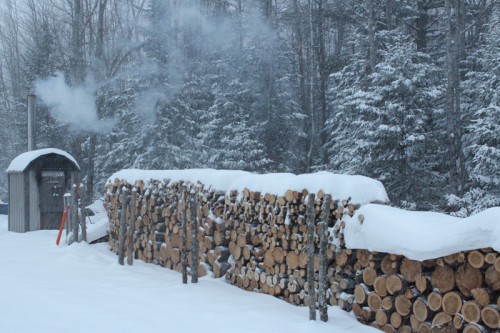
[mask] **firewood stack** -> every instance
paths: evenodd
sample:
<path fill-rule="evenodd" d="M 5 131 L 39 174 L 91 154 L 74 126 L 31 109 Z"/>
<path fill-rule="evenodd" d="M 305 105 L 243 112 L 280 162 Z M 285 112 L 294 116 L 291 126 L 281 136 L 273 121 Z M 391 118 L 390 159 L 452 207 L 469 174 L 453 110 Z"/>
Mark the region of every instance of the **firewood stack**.
<path fill-rule="evenodd" d="M 198 235 L 200 263 L 198 270 L 200 277 L 210 272 L 217 278 L 225 277 L 229 283 L 244 289 L 273 295 L 293 304 L 309 305 L 308 290 L 312 287 L 318 290 L 318 273 L 319 257 L 315 257 L 315 281 L 307 282 L 306 219 L 308 191 L 288 191 L 282 196 L 245 190 L 240 194 L 236 192 L 225 193 L 204 189 L 202 184 L 164 181 L 135 182 L 138 195 L 136 211 L 137 215 L 132 219 L 135 227 L 133 243 L 136 258 L 181 272 L 181 211 L 187 212 L 187 222 L 191 221 L 190 209 L 186 209 L 187 202 L 181 202 L 183 184 L 188 192 L 196 190 L 198 201 L 196 209 L 199 225 Z M 500 286 L 500 254 L 490 248 L 459 253 L 423 262 L 412 260 L 400 255 L 380 253 L 346 248 L 343 236 L 346 216 L 353 216 L 357 207 L 346 200 L 332 200 L 330 207 L 329 238 L 327 253 L 327 302 L 354 313 L 360 321 L 388 332 L 493 332 L 499 330 Z M 118 248 L 119 212 L 124 201 L 121 188 L 126 187 L 130 191 L 133 185 L 117 180 L 112 184 L 108 184 L 106 199 L 110 221 L 110 249 L 116 252 Z M 320 221 L 323 192 L 318 192 L 314 204 L 316 222 Z M 191 231 L 188 227 L 187 247 L 189 262 L 191 266 Z M 317 229 L 314 241 L 317 255 L 319 242 Z M 126 219 L 128 225 L 131 219 L 127 210 Z M 358 216 L 359 223 L 363 223 L 363 216 Z"/>
<path fill-rule="evenodd" d="M 463 252 L 436 259 L 422 262 L 411 260 L 406 257 L 358 250 L 357 255 L 358 260 L 356 264 L 362 266 L 358 273 L 361 277 L 355 288 L 355 302 L 353 310 L 359 320 L 388 332 L 489 332 L 498 331 L 500 319 L 498 309 L 500 305 L 500 271 L 495 268 L 498 253 L 487 248 L 468 252 Z"/>

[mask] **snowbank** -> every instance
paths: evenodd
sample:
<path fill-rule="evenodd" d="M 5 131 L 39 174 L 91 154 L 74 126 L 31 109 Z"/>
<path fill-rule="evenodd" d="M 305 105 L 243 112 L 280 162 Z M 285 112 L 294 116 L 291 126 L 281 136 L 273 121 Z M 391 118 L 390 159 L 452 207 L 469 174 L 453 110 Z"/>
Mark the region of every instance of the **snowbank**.
<path fill-rule="evenodd" d="M 42 149 L 30 151 L 21 154 L 14 158 L 10 164 L 6 171 L 7 173 L 16 172 L 20 172 L 24 171 L 29 164 L 36 159 L 41 156 L 51 154 L 56 154 L 64 156 L 70 160 L 79 168 L 79 166 L 75 159 L 69 154 L 62 150 L 54 148 L 45 148 L 47 149 Z"/>
<path fill-rule="evenodd" d="M 462 251 L 491 247 L 500 252 L 500 207 L 491 208 L 476 215 L 466 218 L 457 218 L 443 214 L 428 212 L 417 212 L 407 211 L 383 205 L 370 204 L 360 208 L 353 217 L 346 220 L 346 227 L 344 231 L 344 235 L 347 247 L 353 249 L 366 249 L 372 251 L 400 254 L 412 259 L 419 260 L 433 259 Z M 359 214 L 364 216 L 362 225 L 358 221 Z"/>
<path fill-rule="evenodd" d="M 87 242 L 90 243 L 96 240 L 106 236 L 108 233 L 109 221 L 106 210 L 103 205 L 105 203 L 101 200 L 97 200 L 87 207 L 93 211 L 95 215 L 93 216 L 87 216 L 86 224 L 87 230 Z"/>
<path fill-rule="evenodd" d="M 388 202 L 388 196 L 381 182 L 367 177 L 354 175 L 340 175 L 327 172 L 320 172 L 309 174 L 296 175 L 288 173 L 253 174 L 248 172 L 235 170 L 196 169 L 180 170 L 149 170 L 127 169 L 113 174 L 107 181 L 112 182 L 116 179 L 125 180 L 132 184 L 137 180 L 162 180 L 169 179 L 173 181 L 183 180 L 193 182 L 200 182 L 208 188 L 225 192 L 235 190 L 241 193 L 246 188 L 252 191 L 258 191 L 262 193 L 270 193 L 283 196 L 287 190 L 301 191 L 306 188 L 309 192 L 316 193 L 321 190 L 326 193 L 331 194 L 334 199 L 346 199 L 351 197 L 351 202 L 357 204 L 363 204 L 371 202 Z"/>

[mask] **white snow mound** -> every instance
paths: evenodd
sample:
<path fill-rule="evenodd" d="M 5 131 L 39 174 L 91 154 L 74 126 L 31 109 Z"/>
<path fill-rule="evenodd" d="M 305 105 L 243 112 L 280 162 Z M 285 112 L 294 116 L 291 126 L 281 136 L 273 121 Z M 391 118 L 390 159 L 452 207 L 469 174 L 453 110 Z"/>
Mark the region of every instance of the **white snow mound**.
<path fill-rule="evenodd" d="M 139 180 L 147 181 L 154 180 L 160 181 L 168 179 L 173 182 L 181 180 L 204 184 L 206 188 L 225 192 L 236 190 L 241 194 L 244 189 L 283 196 L 287 190 L 301 191 L 306 188 L 310 193 L 318 193 L 321 189 L 324 193 L 331 194 L 334 199 L 346 199 L 350 197 L 353 204 L 363 204 L 371 202 L 388 202 L 388 197 L 384 187 L 381 182 L 367 177 L 355 175 L 339 175 L 324 171 L 308 174 L 275 173 L 263 174 L 255 174 L 243 171 L 235 170 L 196 169 L 178 170 L 150 170 L 126 169 L 113 174 L 107 181 L 112 183 L 116 179 L 124 180 L 132 184 Z"/>
<path fill-rule="evenodd" d="M 500 252 L 500 207 L 491 208 L 467 218 L 458 218 L 439 213 L 406 211 L 401 209 L 382 205 L 369 204 L 360 208 L 352 218 L 347 218 L 344 234 L 347 248 L 354 249 L 365 249 L 373 251 L 404 255 L 410 259 L 421 260 L 433 259 L 462 251 L 491 247 Z M 364 216 L 362 225 L 358 221 L 359 214 Z"/>

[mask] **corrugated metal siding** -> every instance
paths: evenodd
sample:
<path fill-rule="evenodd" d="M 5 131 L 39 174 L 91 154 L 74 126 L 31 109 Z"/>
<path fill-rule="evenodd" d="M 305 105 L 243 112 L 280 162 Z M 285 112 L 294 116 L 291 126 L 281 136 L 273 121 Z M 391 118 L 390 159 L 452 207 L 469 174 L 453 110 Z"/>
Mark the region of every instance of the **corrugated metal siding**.
<path fill-rule="evenodd" d="M 28 218 L 30 227 L 29 230 L 32 231 L 36 230 L 40 230 L 41 227 L 40 222 L 40 213 L 39 194 L 39 190 L 36 177 L 36 173 L 34 170 L 30 170 L 29 173 L 29 216 Z"/>
<path fill-rule="evenodd" d="M 8 175 L 9 179 L 9 231 L 20 232 L 26 232 L 26 213 L 25 209 L 26 205 L 25 194 L 25 178 L 23 173 L 11 173 Z"/>

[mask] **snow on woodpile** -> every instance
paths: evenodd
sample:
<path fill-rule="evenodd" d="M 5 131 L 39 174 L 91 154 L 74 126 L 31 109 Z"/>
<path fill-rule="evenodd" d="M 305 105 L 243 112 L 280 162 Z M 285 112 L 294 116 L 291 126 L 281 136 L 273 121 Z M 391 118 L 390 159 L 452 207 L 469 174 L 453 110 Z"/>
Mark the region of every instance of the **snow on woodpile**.
<path fill-rule="evenodd" d="M 355 175 L 339 175 L 324 171 L 315 173 L 298 175 L 286 173 L 255 174 L 243 171 L 231 170 L 198 169 L 176 170 L 148 170 L 126 169 L 113 174 L 107 181 L 112 183 L 115 179 L 124 180 L 133 185 L 138 180 L 148 181 L 153 180 L 161 181 L 167 179 L 173 182 L 181 180 L 195 183 L 199 182 L 213 190 L 226 192 L 236 190 L 241 194 L 245 188 L 251 191 L 255 191 L 284 196 L 287 190 L 300 191 L 306 189 L 311 193 L 322 191 L 337 199 L 344 199 L 351 198 L 350 202 L 354 204 L 363 204 L 371 202 L 388 202 L 388 197 L 384 187 L 381 182 L 367 177 Z"/>
<path fill-rule="evenodd" d="M 500 250 L 500 207 L 491 208 L 476 215 L 466 218 L 458 218 L 439 213 L 407 211 L 392 207 L 373 204 L 369 204 L 360 208 L 352 218 L 346 218 L 346 226 L 344 233 L 347 248 L 356 249 L 366 249 L 372 251 L 400 254 L 415 260 L 421 260 L 433 259 L 462 251 L 471 250 L 490 247 L 498 251 Z M 362 214 L 362 223 L 357 222 Z"/>

